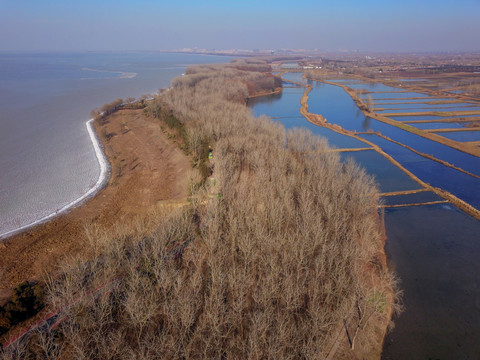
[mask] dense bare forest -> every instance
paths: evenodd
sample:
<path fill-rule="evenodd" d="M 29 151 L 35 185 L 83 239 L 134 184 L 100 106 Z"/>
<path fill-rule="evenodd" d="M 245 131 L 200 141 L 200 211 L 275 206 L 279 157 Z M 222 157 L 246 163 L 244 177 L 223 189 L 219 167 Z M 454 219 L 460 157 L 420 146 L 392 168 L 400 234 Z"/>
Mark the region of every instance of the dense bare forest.
<path fill-rule="evenodd" d="M 265 118 L 255 118 L 245 105 L 249 96 L 278 88 L 282 81 L 268 73 L 270 66 L 261 62 L 238 61 L 228 65 L 190 67 L 184 76 L 175 79 L 171 88 L 160 93 L 144 110 L 164 122 L 180 137 L 186 151 L 192 155 L 192 165 L 203 169 L 203 181 L 192 185 L 192 204 L 174 214 L 159 216 L 155 232 L 133 236 L 124 230 L 121 235 L 98 231 L 91 235 L 96 254 L 91 260 L 73 259 L 63 266 L 62 275 L 48 280 L 47 297 L 50 308 L 66 308 L 63 321 L 51 332 L 40 331 L 6 349 L 3 358 L 96 359 L 176 359 L 190 358 L 221 359 L 321 359 L 333 355 L 340 328 L 341 343 L 348 344 L 343 327 L 354 316 L 359 324 L 349 333 L 354 342 L 357 331 L 372 331 L 363 336 L 363 346 L 379 353 L 378 334 L 369 327 L 375 320 L 388 318 L 392 294 L 392 278 L 384 266 L 382 230 L 377 210 L 378 195 L 374 180 L 353 162 L 341 163 L 337 154 L 329 151 L 326 141 L 303 130 L 286 131 L 281 125 Z M 342 344 L 334 358 L 350 357 Z M 213 161 L 207 161 L 210 147 L 213 151 Z M 110 284 L 101 291 L 91 292 L 104 284 Z"/>

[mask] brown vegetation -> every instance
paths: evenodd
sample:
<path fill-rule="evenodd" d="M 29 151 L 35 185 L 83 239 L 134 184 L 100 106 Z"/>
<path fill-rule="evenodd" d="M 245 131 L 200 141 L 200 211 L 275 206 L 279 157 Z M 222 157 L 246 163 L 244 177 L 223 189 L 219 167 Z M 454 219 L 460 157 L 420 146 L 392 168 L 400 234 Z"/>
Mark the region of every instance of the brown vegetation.
<path fill-rule="evenodd" d="M 38 313 L 44 307 L 43 296 L 43 290 L 38 284 L 32 285 L 27 281 L 26 281 L 16 286 L 10 299 L 2 306 L 0 306 L 0 336 L 9 330 L 13 326 Z"/>
<path fill-rule="evenodd" d="M 373 179 L 352 162 L 341 163 L 338 154 L 329 152 L 325 141 L 305 131 L 286 131 L 283 127 L 267 119 L 255 119 L 244 105 L 247 97 L 265 86 L 261 74 L 215 66 L 190 69 L 187 76 L 175 79 L 173 89 L 162 94 L 149 105 L 146 111 L 160 119 L 171 119 L 178 129 L 185 127 L 184 144 L 200 161 L 203 145 L 208 143 L 214 150 L 214 189 L 204 188 L 220 195 L 206 202 L 201 187 L 192 198 L 192 206 L 163 220 L 154 231 L 143 237 L 115 236 L 108 233 L 96 233 L 92 238 L 99 241 L 98 256 L 87 262 L 81 259 L 64 264 L 63 275 L 48 280 L 48 298 L 52 307 L 65 309 L 65 317 L 52 332 L 39 332 L 31 336 L 29 342 L 17 343 L 7 350 L 23 357 L 123 359 L 230 358 L 289 358 L 310 359 L 327 358 L 379 357 L 384 329 L 368 327 L 377 319 L 387 320 L 390 311 L 392 278 L 386 269 L 383 248 L 383 237 L 377 212 L 378 194 Z M 358 333 L 365 329 L 357 341 L 356 354 L 349 349 L 344 327 L 348 330 L 353 349 Z M 87 293 L 103 284 L 111 284 L 102 292 Z M 70 306 L 78 298 L 85 299 Z"/>
<path fill-rule="evenodd" d="M 94 120 L 99 121 L 97 120 L 103 119 L 109 115 L 115 112 L 122 107 L 123 101 L 122 99 L 118 99 L 110 103 L 104 104 L 101 108 L 93 110 L 92 110 L 90 114 Z M 130 97 L 129 100 L 130 102 Z"/>
<path fill-rule="evenodd" d="M 98 227 L 114 233 L 121 233 L 123 228 L 127 228 L 130 235 L 137 226 L 143 233 L 156 223 L 154 216 L 165 209 L 170 209 L 187 204 L 188 187 L 192 180 L 199 181 L 191 168 L 190 159 L 179 150 L 162 130 L 157 119 L 146 117 L 141 110 L 121 110 L 105 119 L 102 125 L 95 123 L 96 129 L 103 144 L 111 166 L 111 175 L 107 186 L 85 204 L 68 212 L 52 220 L 4 240 L 1 244 L 0 270 L 0 305 L 5 305 L 5 313 L 0 307 L 0 326 L 7 330 L 24 316 L 10 316 L 11 310 L 20 309 L 15 300 L 15 290 L 27 280 L 31 283 L 41 281 L 45 273 L 54 274 L 60 262 L 67 257 L 80 254 L 88 257 L 91 253 L 94 243 L 89 241 L 89 236 L 85 231 L 85 227 L 91 231 Z M 27 315 L 31 316 L 35 312 L 29 310 Z M 1 312 L 7 317 L 2 320 Z"/>
<path fill-rule="evenodd" d="M 480 121 L 475 121 L 473 122 L 469 122 L 464 124 L 463 126 L 467 128 L 480 128 Z"/>

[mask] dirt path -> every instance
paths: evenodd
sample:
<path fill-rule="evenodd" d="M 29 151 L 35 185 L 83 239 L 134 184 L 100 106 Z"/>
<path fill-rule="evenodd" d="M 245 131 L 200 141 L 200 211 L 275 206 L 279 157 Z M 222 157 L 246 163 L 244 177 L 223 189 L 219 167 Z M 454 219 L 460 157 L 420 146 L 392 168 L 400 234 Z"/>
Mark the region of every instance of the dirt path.
<path fill-rule="evenodd" d="M 0 246 L 0 299 L 8 294 L 10 289 L 26 279 L 31 280 L 39 279 L 44 272 L 51 272 L 55 270 L 60 260 L 67 255 L 85 254 L 89 245 L 85 233 L 85 227 L 94 223 L 103 228 L 109 228 L 153 212 L 158 209 L 181 206 L 186 203 L 188 185 L 194 175 L 189 159 L 162 131 L 158 120 L 144 116 L 141 110 L 122 110 L 110 116 L 103 125 L 95 124 L 96 131 L 105 147 L 105 151 L 111 165 L 111 176 L 107 186 L 94 197 L 81 206 L 53 220 L 7 239 Z"/>

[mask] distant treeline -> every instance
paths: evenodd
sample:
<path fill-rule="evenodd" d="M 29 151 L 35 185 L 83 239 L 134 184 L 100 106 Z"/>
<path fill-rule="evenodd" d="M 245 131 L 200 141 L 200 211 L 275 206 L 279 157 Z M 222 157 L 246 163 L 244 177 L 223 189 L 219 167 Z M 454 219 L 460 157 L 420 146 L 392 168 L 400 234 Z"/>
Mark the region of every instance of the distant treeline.
<path fill-rule="evenodd" d="M 97 109 L 91 110 L 90 114 L 93 119 L 98 120 L 103 119 L 121 109 L 138 109 L 145 108 L 147 99 L 154 96 L 145 94 L 138 99 L 130 97 L 125 99 L 126 100 L 120 99 L 114 100 L 113 102 L 107 103 Z"/>
<path fill-rule="evenodd" d="M 147 105 L 145 112 L 185 130 L 185 141 L 194 158 L 203 159 L 208 145 L 213 151 L 215 184 L 208 182 L 193 194 L 191 207 L 167 217 L 158 218 L 157 231 L 136 237 L 106 233 L 97 236 L 102 246 L 91 261 L 73 260 L 62 267 L 62 275 L 49 281 L 47 295 L 50 308 L 63 308 L 79 297 L 86 299 L 69 307 L 64 319 L 52 333 L 38 332 L 27 341 L 12 346 L 8 351 L 23 355 L 19 358 L 132 359 L 323 359 L 336 350 L 335 358 L 353 357 L 346 346 L 335 347 L 338 335 L 342 344 L 347 344 L 343 323 L 359 318 L 357 330 L 370 331 L 361 346 L 370 349 L 377 345 L 383 329 L 365 327 L 371 319 L 386 319 L 393 280 L 382 262 L 383 242 L 377 210 L 378 193 L 373 179 L 352 162 L 342 163 L 336 153 L 330 152 L 326 141 L 304 130 L 286 131 L 283 126 L 266 118 L 255 118 L 245 104 L 247 97 L 280 84 L 276 78 L 259 71 L 243 70 L 251 66 L 266 68 L 265 64 L 244 62 L 225 65 L 197 66 L 188 69 L 186 75 L 175 79 L 171 90 L 163 92 Z M 118 279 L 99 294 L 88 295 L 91 290 L 112 283 L 112 279 Z"/>

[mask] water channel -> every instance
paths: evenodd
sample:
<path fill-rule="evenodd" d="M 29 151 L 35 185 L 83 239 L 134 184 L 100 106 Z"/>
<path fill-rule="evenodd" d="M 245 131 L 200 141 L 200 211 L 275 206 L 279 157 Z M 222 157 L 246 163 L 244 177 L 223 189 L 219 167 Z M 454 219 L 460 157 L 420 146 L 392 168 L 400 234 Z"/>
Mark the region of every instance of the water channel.
<path fill-rule="evenodd" d="M 404 294 L 405 311 L 394 321 L 396 325 L 385 341 L 382 359 L 476 359 L 480 353 L 480 264 L 478 260 L 480 252 L 480 222 L 432 192 L 422 191 L 412 194 L 382 197 L 382 202 L 385 206 L 385 220 L 387 236 L 386 247 L 389 265 L 399 276 Z M 474 174 L 480 175 L 480 159 L 374 119 L 366 118 L 359 110 L 351 98 L 341 87 L 315 82 L 308 82 L 298 73 L 287 73 L 283 78 L 312 86 L 308 103 L 310 112 L 324 115 L 328 122 L 356 132 L 376 131 L 416 150 L 437 157 Z M 417 154 L 406 148 L 371 133 L 357 135 L 378 145 L 408 170 L 424 181 L 448 191 L 480 210 L 480 179 L 474 177 Z M 265 98 L 258 98 L 248 104 L 255 115 L 267 115 L 284 124 L 286 128 L 299 127 L 308 128 L 314 133 L 327 138 L 331 146 L 341 149 L 365 148 L 370 146 L 359 140 L 310 123 L 299 114 L 300 101 L 304 88 L 286 88 L 282 94 Z M 373 150 L 340 152 L 342 159 L 352 157 L 374 176 L 382 193 L 421 189 L 422 187 L 384 157 Z M 388 94 L 388 98 L 427 97 L 423 94 L 408 92 L 392 92 L 388 93 L 371 93 L 372 97 Z M 372 91 L 393 91 L 382 86 L 352 82 L 360 88 Z M 417 206 L 387 207 L 393 205 L 442 201 L 442 203 Z M 458 128 L 458 123 L 445 123 L 444 128 Z M 414 120 L 419 118 L 409 116 L 407 120 Z M 437 119 L 431 116 L 427 119 Z"/>

